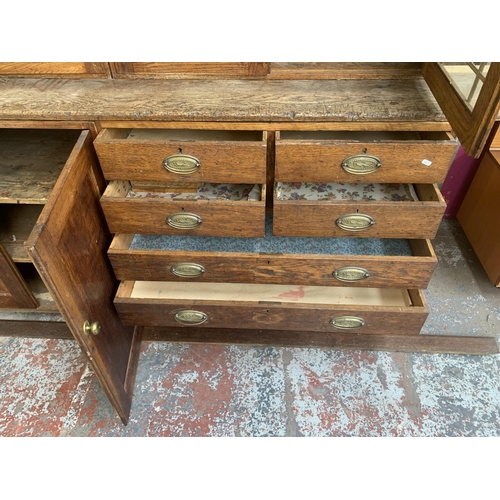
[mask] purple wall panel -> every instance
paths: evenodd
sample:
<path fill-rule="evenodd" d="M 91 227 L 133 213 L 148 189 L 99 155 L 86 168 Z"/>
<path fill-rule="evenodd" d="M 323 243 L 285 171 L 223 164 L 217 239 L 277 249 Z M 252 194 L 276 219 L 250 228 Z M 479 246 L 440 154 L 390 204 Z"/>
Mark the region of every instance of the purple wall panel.
<path fill-rule="evenodd" d="M 441 188 L 441 192 L 447 203 L 447 208 L 443 218 L 455 219 L 459 209 L 473 179 L 479 165 L 479 160 L 467 155 L 461 146 L 460 146 L 456 156 L 452 164 Z"/>

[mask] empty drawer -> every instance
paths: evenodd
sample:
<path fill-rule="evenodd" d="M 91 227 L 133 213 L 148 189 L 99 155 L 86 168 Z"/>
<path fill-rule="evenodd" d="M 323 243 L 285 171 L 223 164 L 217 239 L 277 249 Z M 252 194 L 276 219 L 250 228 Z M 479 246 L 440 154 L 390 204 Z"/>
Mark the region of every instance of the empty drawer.
<path fill-rule="evenodd" d="M 408 334 L 418 334 L 429 312 L 421 291 L 399 289 L 348 288 L 303 286 L 200 283 L 142 282 L 121 282 L 114 302 L 118 312 L 125 324 L 149 326 L 175 326 L 180 327 L 201 326 L 209 328 L 246 328 L 319 332 L 352 331 L 358 333 L 395 335 Z"/>

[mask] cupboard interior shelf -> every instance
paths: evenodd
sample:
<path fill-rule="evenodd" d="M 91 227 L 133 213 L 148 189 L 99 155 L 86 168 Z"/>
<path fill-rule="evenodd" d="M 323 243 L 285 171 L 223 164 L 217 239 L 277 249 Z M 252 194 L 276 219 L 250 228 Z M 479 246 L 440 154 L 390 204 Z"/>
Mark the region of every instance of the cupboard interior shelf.
<path fill-rule="evenodd" d="M 38 308 L 31 310 L 39 313 L 58 313 L 59 311 L 51 295 L 34 266 L 30 263 L 19 263 L 17 266 L 29 289 L 30 289 L 38 303 Z M 23 310 L 24 313 L 30 310 Z"/>
<path fill-rule="evenodd" d="M 17 263 L 29 263 L 31 261 L 25 249 L 24 244 L 32 230 L 41 212 L 43 205 L 4 204 L 0 204 L 0 218 L 3 222 L 0 226 L 0 243 L 5 249 L 13 261 Z"/>
<path fill-rule="evenodd" d="M 79 136 L 79 131 L 73 130 L 64 130 L 0 129 L 0 203 L 29 204 L 45 204 Z"/>

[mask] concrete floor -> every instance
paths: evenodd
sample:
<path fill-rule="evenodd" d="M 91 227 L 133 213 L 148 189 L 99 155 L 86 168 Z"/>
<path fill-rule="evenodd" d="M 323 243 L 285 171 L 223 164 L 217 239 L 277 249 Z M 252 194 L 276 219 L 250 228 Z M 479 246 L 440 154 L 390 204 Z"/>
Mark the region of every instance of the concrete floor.
<path fill-rule="evenodd" d="M 124 427 L 116 416 L 75 342 L 66 340 L 27 340 L 0 337 L 0 436 L 496 436 L 500 435 L 500 355 L 480 356 L 413 354 L 347 350 L 194 345 L 147 342 L 143 344 L 129 425 Z M 498 337 L 500 333 L 500 292 L 487 279 L 457 221 L 445 219 L 433 244 L 440 261 L 426 294 L 431 311 L 422 333 L 454 335 L 485 335 Z"/>

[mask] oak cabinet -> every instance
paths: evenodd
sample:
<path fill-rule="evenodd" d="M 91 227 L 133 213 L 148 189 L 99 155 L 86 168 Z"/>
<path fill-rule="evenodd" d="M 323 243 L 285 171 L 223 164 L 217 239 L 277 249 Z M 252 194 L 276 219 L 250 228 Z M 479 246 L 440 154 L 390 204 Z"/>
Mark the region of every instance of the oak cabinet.
<path fill-rule="evenodd" d="M 0 79 L 0 246 L 0 313 L 19 314 L 48 307 L 79 343 L 122 421 L 128 420 L 141 338 L 172 341 L 237 343 L 477 353 L 499 352 L 494 339 L 418 335 L 429 311 L 424 294 L 437 260 L 431 244 L 446 206 L 439 189 L 456 149 L 454 113 L 444 114 L 423 77 L 435 87 L 437 70 L 430 64 L 332 63 L 110 63 L 111 75 L 89 67 L 57 69 L 56 82 L 40 85 L 40 80 L 56 70 L 27 65 L 21 73 L 0 64 L 6 78 Z M 489 106 L 488 116 L 499 110 L 495 84 L 496 63 L 492 63 L 483 104 Z M 478 130 L 469 146 L 477 152 L 481 141 Z M 72 71 L 82 71 L 87 78 L 62 78 Z M 483 133 L 489 129 L 489 117 L 482 122 Z M 437 96 L 441 100 L 446 92 L 438 85 Z M 26 330 L 33 331 L 33 321 L 26 321 Z M 41 289 L 32 286 L 34 277 Z"/>

